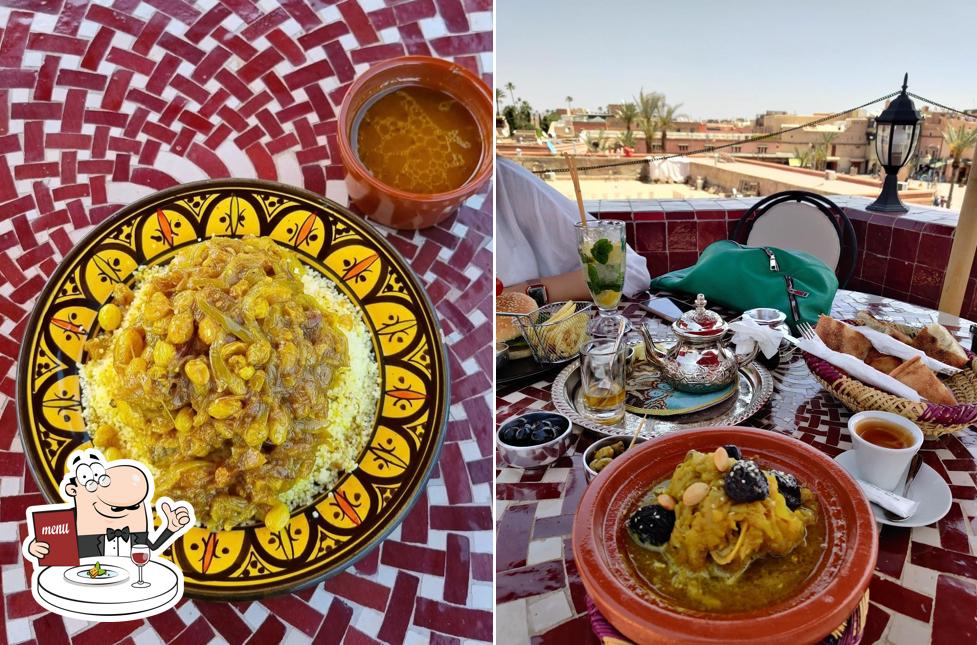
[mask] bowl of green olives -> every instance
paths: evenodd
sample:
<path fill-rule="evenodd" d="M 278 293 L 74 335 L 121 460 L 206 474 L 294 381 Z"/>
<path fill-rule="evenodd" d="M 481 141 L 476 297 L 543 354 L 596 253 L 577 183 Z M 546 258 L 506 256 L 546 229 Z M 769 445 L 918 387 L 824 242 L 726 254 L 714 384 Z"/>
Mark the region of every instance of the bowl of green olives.
<path fill-rule="evenodd" d="M 502 461 L 511 466 L 522 468 L 535 468 L 549 465 L 565 454 L 572 440 L 572 423 L 568 417 L 554 412 L 533 412 L 509 419 L 499 426 L 497 433 L 497 444 Z"/>
<path fill-rule="evenodd" d="M 583 465 L 585 472 L 585 478 L 588 483 L 605 467 L 614 459 L 622 454 L 630 447 L 631 437 L 611 436 L 597 440 L 585 449 L 583 456 Z M 639 436 L 634 443 L 634 447 L 644 442 L 645 438 Z"/>

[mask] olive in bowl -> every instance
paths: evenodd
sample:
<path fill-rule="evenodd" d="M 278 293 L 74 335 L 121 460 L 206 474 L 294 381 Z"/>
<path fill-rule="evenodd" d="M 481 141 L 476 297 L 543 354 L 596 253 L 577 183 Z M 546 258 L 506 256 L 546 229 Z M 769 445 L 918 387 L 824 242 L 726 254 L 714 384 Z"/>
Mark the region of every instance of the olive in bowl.
<path fill-rule="evenodd" d="M 549 465 L 565 454 L 571 442 L 572 436 L 572 421 L 563 415 L 551 412 L 534 412 L 515 417 L 504 422 L 497 430 L 497 443 L 501 459 L 510 466 L 522 468 L 533 468 Z"/>
<path fill-rule="evenodd" d="M 585 449 L 583 456 L 583 467 L 585 471 L 585 478 L 588 483 L 594 479 L 600 471 L 614 459 L 623 454 L 628 448 L 631 441 L 631 436 L 611 436 L 597 440 Z M 645 438 L 639 436 L 634 443 L 634 447 L 644 442 Z"/>

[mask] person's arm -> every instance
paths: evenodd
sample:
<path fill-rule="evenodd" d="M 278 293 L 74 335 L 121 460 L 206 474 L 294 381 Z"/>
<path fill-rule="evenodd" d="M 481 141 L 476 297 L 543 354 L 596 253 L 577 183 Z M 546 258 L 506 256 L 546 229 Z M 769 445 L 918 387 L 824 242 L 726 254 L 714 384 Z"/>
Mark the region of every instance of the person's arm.
<path fill-rule="evenodd" d="M 577 269 L 562 274 L 536 279 L 532 283 L 541 283 L 546 287 L 548 302 L 558 302 L 570 300 L 591 300 L 591 294 L 587 285 L 582 269 Z M 523 282 L 512 285 L 504 285 L 504 291 L 510 291 L 524 293 L 529 283 Z"/>

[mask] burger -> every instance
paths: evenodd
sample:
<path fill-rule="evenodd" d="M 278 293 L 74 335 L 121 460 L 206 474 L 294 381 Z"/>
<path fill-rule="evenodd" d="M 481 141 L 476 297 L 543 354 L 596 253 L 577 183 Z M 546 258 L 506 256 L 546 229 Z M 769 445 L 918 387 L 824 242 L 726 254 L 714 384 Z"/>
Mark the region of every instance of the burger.
<path fill-rule="evenodd" d="M 496 316 L 496 342 L 505 342 L 509 347 L 509 358 L 513 360 L 530 356 L 531 351 L 514 318 L 510 316 Z M 521 314 L 528 314 L 534 312 L 538 307 L 536 301 L 526 294 L 517 292 L 504 292 L 496 297 L 496 311 Z"/>

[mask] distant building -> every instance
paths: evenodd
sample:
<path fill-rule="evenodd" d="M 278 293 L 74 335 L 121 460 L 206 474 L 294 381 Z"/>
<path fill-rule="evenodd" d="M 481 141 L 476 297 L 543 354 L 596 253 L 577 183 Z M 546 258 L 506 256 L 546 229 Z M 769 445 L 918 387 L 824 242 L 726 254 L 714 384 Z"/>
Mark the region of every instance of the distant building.
<path fill-rule="evenodd" d="M 721 148 L 721 154 L 789 165 L 798 165 L 802 156 L 818 157 L 825 169 L 841 173 L 862 174 L 873 172 L 878 166 L 874 146 L 874 118 L 861 110 L 842 118 L 809 127 L 795 128 L 827 116 L 822 113 L 799 115 L 771 109 L 751 120 L 683 120 L 675 122 L 666 135 L 666 149 L 662 150 L 661 133 L 657 132 L 653 141 L 646 142 L 637 122 L 631 124 L 637 154 L 688 154 Z M 571 115 L 566 108 L 552 110 L 561 117 L 550 123 L 547 135 L 558 141 L 592 141 L 598 133 L 611 149 L 624 133 L 627 125 L 617 116 L 622 104 L 608 104 L 605 111 L 589 111 L 584 108 L 573 108 Z M 946 158 L 948 153 L 942 133 L 948 125 L 959 126 L 965 119 L 942 112 L 934 112 L 923 106 L 924 119 L 917 149 L 918 158 L 939 168 L 949 165 Z M 972 149 L 963 154 L 963 166 L 970 167 L 973 155 Z M 747 141 L 761 134 L 774 135 L 760 141 Z M 949 170 L 944 170 L 944 180 L 948 179 Z"/>

